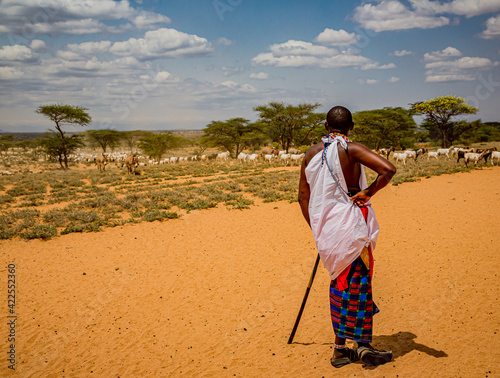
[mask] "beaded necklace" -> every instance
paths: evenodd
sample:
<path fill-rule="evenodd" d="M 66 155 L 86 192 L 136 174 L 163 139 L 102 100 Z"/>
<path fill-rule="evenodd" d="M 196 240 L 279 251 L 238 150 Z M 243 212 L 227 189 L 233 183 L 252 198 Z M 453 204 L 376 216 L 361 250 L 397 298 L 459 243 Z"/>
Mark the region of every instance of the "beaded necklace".
<path fill-rule="evenodd" d="M 332 132 L 322 138 L 323 145 L 324 145 L 322 157 L 322 161 L 326 162 L 326 164 L 328 168 L 333 179 L 345 194 L 349 197 L 349 195 L 347 192 L 341 185 L 333 173 L 328 163 L 326 156 L 326 150 L 329 145 L 334 142 L 334 140 L 338 138 L 342 138 L 345 142 L 340 144 L 346 144 L 346 142 L 350 142 L 349 138 L 343 134 L 339 133 L 336 133 Z"/>
<path fill-rule="evenodd" d="M 322 137 L 322 142 L 325 144 L 331 144 L 337 137 L 341 137 L 344 141 L 349 142 L 351 142 L 347 136 L 343 134 L 339 133 L 332 132 Z"/>

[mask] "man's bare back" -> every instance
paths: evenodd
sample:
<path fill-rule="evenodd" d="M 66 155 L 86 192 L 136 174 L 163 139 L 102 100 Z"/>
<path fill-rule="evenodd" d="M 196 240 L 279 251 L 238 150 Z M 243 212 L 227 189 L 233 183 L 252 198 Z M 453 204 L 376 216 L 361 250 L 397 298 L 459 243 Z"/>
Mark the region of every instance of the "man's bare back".
<path fill-rule="evenodd" d="M 348 142 L 348 151 L 344 150 L 339 144 L 338 149 L 339 158 L 343 173 L 345 179 L 348 187 L 348 192 L 355 194 L 361 190 L 359 186 L 359 179 L 361 171 L 359 162 L 355 162 L 350 159 L 349 154 L 351 148 L 352 142 Z M 311 158 L 317 154 L 323 152 L 323 143 L 321 142 L 311 147 Z M 310 160 L 306 158 L 306 167 Z"/>
<path fill-rule="evenodd" d="M 339 157 L 343 173 L 348 187 L 348 191 L 355 194 L 350 199 L 358 206 L 364 205 L 377 191 L 386 186 L 396 172 L 394 165 L 384 158 L 373 152 L 363 145 L 355 142 L 348 142 L 348 153 L 339 145 Z M 309 216 L 308 207 L 310 194 L 310 190 L 305 173 L 305 169 L 312 158 L 323 150 L 323 141 L 310 147 L 307 151 L 302 162 L 301 173 L 299 184 L 299 201 L 303 215 L 309 224 Z M 378 175 L 375 181 L 369 187 L 364 190 L 360 190 L 359 184 L 360 168 L 361 164 L 375 171 Z"/>

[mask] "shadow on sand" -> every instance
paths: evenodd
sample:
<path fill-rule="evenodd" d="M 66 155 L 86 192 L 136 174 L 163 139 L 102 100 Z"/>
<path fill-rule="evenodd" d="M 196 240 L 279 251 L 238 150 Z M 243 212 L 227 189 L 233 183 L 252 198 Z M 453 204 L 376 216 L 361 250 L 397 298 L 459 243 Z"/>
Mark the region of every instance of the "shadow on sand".
<path fill-rule="evenodd" d="M 378 349 L 387 350 L 393 350 L 393 360 L 394 360 L 414 350 L 416 350 L 437 358 L 448 357 L 447 353 L 413 341 L 418 337 L 416 335 L 410 332 L 398 332 L 397 334 L 389 335 L 373 336 L 373 346 Z"/>
<path fill-rule="evenodd" d="M 415 350 L 437 358 L 448 357 L 447 353 L 413 341 L 418 337 L 416 335 L 410 332 L 399 332 L 392 335 L 387 335 L 373 336 L 372 346 L 380 350 L 392 350 L 393 354 L 393 358 L 391 362 L 393 362 L 400 357 Z M 307 343 L 303 342 L 293 342 L 292 344 L 309 345 L 318 344 L 314 342 Z M 364 365 L 364 368 L 369 370 L 376 369 L 378 366 L 370 366 Z M 334 345 L 331 343 L 323 343 L 319 345 Z M 363 364 L 360 360 L 357 362 Z"/>
<path fill-rule="evenodd" d="M 446 352 L 438 350 L 416 342 L 413 340 L 417 338 L 417 336 L 410 332 L 398 332 L 398 334 L 374 336 L 372 345 L 379 350 L 392 350 L 393 354 L 392 363 L 398 358 L 415 350 L 437 358 L 442 358 L 448 356 Z M 364 369 L 369 370 L 377 369 L 377 366 L 370 366 L 364 365 Z"/>

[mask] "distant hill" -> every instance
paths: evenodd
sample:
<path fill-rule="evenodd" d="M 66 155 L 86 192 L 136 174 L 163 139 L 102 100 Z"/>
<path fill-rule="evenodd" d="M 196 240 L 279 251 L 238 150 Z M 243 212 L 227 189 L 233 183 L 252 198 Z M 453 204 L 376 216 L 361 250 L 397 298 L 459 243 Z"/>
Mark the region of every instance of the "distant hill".
<path fill-rule="evenodd" d="M 16 132 L 0 132 L 0 136 L 5 135 L 13 135 L 14 137 L 14 141 L 33 140 L 34 140 L 43 136 L 47 133 L 45 132 Z"/>
<path fill-rule="evenodd" d="M 14 135 L 14 141 L 34 140 L 43 136 L 47 134 L 47 132 L 4 132 L 0 130 L 0 136 L 5 135 Z M 150 132 L 157 133 L 169 131 L 176 135 L 185 137 L 189 137 L 194 138 L 203 136 L 203 130 L 154 130 Z M 79 134 L 83 132 L 67 132 L 67 135 Z"/>

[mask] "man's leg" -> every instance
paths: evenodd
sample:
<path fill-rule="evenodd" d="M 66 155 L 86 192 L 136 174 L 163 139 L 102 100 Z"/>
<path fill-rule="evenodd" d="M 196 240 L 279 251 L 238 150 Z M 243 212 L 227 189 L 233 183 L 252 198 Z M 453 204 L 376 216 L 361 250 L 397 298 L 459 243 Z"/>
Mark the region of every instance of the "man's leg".
<path fill-rule="evenodd" d="M 335 342 L 333 357 L 332 359 L 335 360 L 344 357 L 344 355 L 341 350 L 341 349 L 335 347 L 336 346 L 345 346 L 346 339 L 338 336 L 335 337 Z"/>
<path fill-rule="evenodd" d="M 335 341 L 334 348 L 334 352 L 332 357 L 330 361 L 333 366 L 337 368 L 347 365 L 360 359 L 359 358 L 356 350 L 351 348 L 345 347 L 345 343 L 346 339 L 338 336 L 336 336 Z"/>

